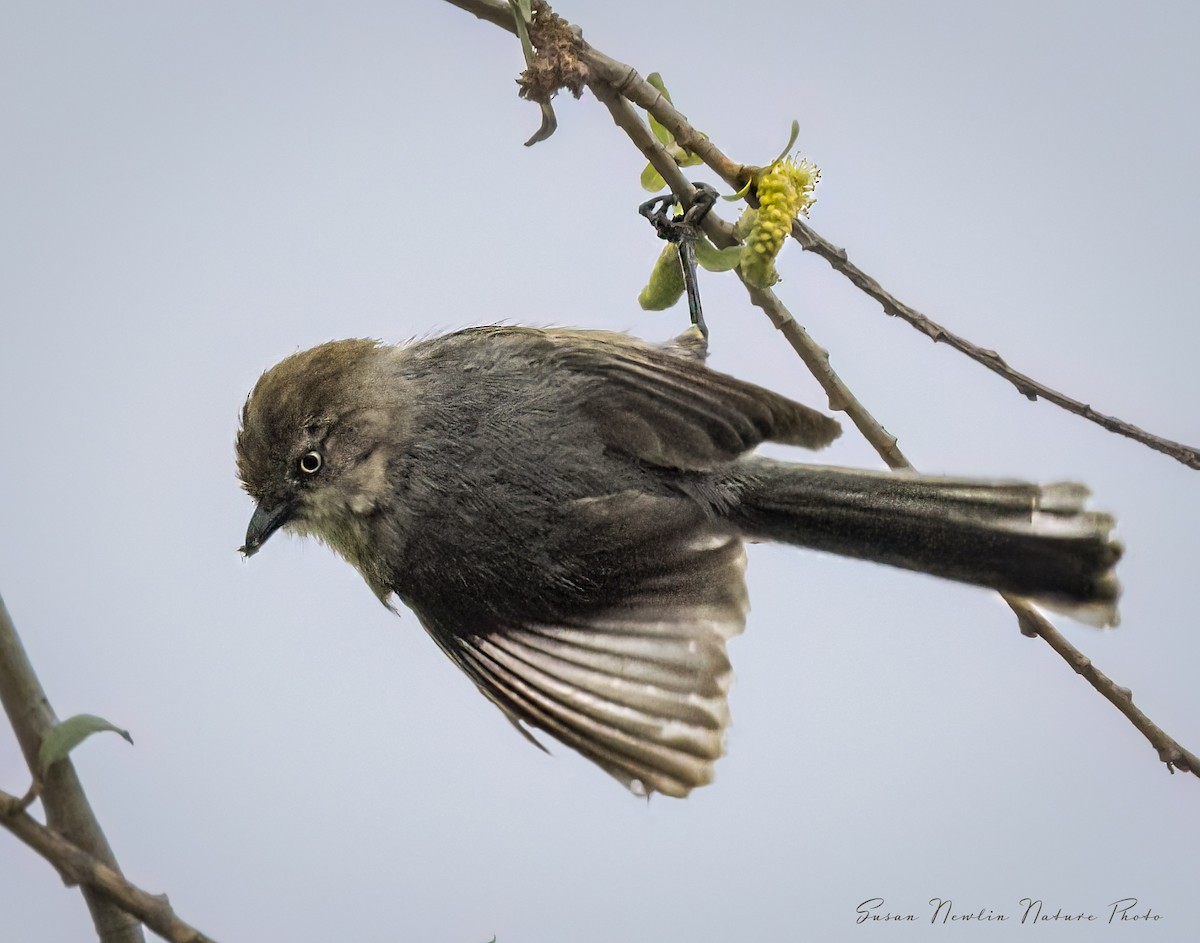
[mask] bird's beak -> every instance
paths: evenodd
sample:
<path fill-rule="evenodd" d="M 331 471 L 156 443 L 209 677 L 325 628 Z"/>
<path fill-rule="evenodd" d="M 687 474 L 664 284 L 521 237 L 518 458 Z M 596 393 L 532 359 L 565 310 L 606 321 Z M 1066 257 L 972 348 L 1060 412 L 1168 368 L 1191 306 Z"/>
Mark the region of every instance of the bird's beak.
<path fill-rule="evenodd" d="M 249 523 L 244 546 L 238 549 L 247 557 L 254 555 L 271 535 L 290 520 L 295 510 L 293 503 L 273 501 L 264 497 L 258 504 Z"/>

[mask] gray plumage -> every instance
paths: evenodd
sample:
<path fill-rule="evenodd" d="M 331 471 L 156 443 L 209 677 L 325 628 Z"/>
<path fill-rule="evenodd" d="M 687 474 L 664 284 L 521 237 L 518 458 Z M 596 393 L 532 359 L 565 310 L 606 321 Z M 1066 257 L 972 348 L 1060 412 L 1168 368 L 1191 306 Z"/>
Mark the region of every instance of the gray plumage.
<path fill-rule="evenodd" d="M 710 780 L 728 722 L 726 640 L 742 631 L 747 613 L 743 541 L 772 540 L 826 550 L 1021 594 L 1099 624 L 1115 624 L 1118 587 L 1111 570 L 1121 551 L 1108 537 L 1113 519 L 1085 509 L 1086 488 L 1073 484 L 1038 485 L 907 476 L 779 462 L 751 454 L 764 441 L 821 449 L 841 433 L 836 421 L 801 404 L 704 366 L 704 346 L 692 332 L 661 348 L 617 333 L 484 326 L 397 348 L 365 340 L 335 341 L 289 357 L 263 375 L 247 400 L 237 441 L 238 475 L 257 505 L 243 550 L 250 555 L 280 526 L 324 540 L 358 569 L 381 601 L 394 595 L 414 611 L 437 644 L 519 728 L 538 727 L 580 752 L 636 791 L 681 796 Z"/>

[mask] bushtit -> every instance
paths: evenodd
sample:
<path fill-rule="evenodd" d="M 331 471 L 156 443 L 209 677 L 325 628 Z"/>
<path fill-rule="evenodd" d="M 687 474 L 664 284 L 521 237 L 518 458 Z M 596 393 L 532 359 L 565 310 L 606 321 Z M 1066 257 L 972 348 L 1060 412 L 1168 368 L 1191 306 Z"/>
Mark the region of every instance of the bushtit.
<path fill-rule="evenodd" d="M 236 445 L 239 477 L 257 503 L 242 552 L 251 556 L 279 528 L 318 537 L 355 566 L 385 605 L 392 594 L 414 611 L 436 643 L 523 733 L 539 727 L 587 757 L 636 792 L 680 796 L 711 780 L 728 721 L 726 694 L 731 675 L 724 642 L 742 631 L 747 613 L 744 541 L 776 541 L 872 560 L 1029 597 L 1094 623 L 1115 624 L 1119 545 L 1108 540 L 1113 518 L 1084 509 L 1085 487 L 926 477 L 789 463 L 752 454 L 762 441 L 820 449 L 841 434 L 835 420 L 775 393 L 705 367 L 704 344 L 695 330 L 661 348 L 619 333 L 482 326 L 400 347 L 366 340 L 336 341 L 290 356 L 261 376 L 246 402 Z"/>

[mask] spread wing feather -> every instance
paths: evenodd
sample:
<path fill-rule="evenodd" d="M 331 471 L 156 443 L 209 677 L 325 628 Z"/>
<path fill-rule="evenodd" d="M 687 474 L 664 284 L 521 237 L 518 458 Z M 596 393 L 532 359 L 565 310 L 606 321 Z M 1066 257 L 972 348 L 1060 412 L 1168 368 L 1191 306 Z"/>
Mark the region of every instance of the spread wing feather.
<path fill-rule="evenodd" d="M 632 563 L 610 583 L 624 588 L 619 596 L 553 624 L 441 626 L 422 613 L 422 619 L 438 643 L 492 701 L 522 729 L 541 729 L 591 760 L 636 792 L 681 796 L 712 779 L 714 762 L 721 754 L 729 717 L 726 696 L 732 677 L 724 643 L 743 629 L 748 606 L 743 579 L 745 556 L 740 539 L 698 516 L 694 528 L 674 533 L 651 565 L 634 571 Z M 630 495 L 618 495 L 600 501 L 629 503 Z M 594 519 L 599 509 L 590 501 L 585 514 Z"/>

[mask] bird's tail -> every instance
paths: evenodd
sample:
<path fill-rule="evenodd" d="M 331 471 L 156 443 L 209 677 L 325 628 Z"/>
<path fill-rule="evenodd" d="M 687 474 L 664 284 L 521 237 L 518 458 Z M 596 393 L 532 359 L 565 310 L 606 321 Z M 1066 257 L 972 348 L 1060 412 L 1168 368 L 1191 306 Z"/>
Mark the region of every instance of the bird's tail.
<path fill-rule="evenodd" d="M 1078 483 L 1056 483 L 1043 486 L 1014 482 L 929 477 L 792 464 L 756 457 L 747 462 L 745 483 L 737 507 L 728 512 L 748 538 L 782 542 L 893 565 L 1024 596 L 1094 625 L 1116 625 L 1119 585 L 1112 571 L 1123 549 L 1108 536 L 1115 523 L 1110 515 L 1084 509 L 1088 488 Z"/>

